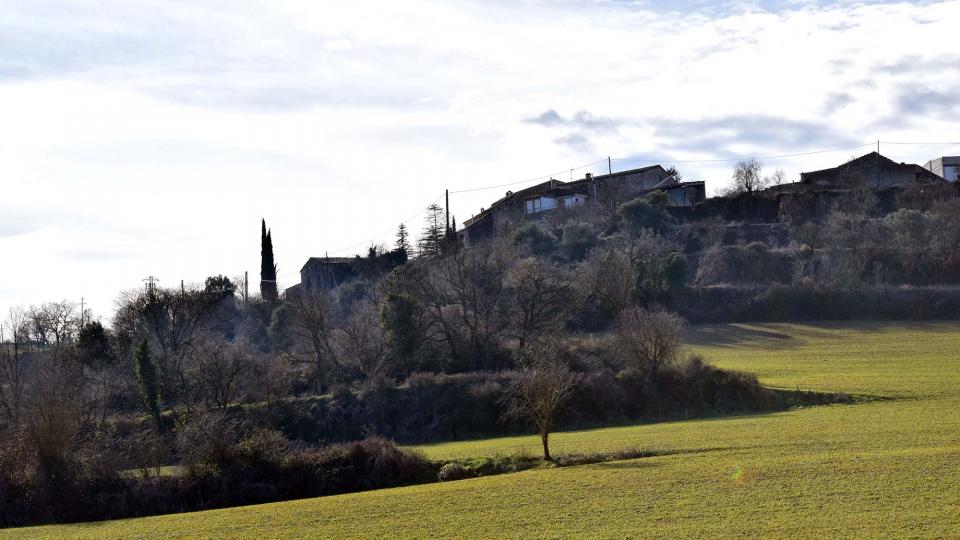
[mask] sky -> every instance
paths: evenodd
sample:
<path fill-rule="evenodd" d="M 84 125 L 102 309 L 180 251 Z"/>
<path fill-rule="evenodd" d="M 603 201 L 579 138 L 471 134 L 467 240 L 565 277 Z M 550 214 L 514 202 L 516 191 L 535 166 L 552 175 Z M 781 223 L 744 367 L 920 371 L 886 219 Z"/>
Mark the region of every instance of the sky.
<path fill-rule="evenodd" d="M 894 160 L 921 163 L 941 155 L 960 155 L 960 145 L 930 144 L 960 140 L 960 1 L 897 3 L 783 1 L 779 2 L 509 1 L 412 0 L 401 2 L 102 0 L 0 0 L 0 319 L 11 306 L 80 299 L 108 323 L 120 291 L 143 286 L 143 278 L 154 275 L 162 286 L 201 282 L 209 275 L 238 276 L 249 270 L 252 289 L 258 286 L 260 218 L 271 228 L 281 287 L 293 285 L 307 257 L 361 253 L 372 243 L 391 243 L 398 223 L 420 230 L 422 209 L 451 189 L 451 213 L 461 222 L 504 194 L 551 176 L 564 180 L 606 170 L 608 155 L 615 171 L 656 163 L 675 164 L 686 180 L 705 180 L 711 195 L 728 185 L 735 159 L 835 150 L 803 156 L 761 159 L 767 173 L 781 167 L 792 180 L 802 171 L 830 167 L 877 148 Z"/>

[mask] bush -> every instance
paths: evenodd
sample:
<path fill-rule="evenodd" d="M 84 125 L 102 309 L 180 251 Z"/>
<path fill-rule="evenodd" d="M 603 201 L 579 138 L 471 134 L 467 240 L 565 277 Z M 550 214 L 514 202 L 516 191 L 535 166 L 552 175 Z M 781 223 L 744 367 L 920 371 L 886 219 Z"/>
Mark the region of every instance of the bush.
<path fill-rule="evenodd" d="M 459 480 L 472 477 L 468 470 L 461 464 L 456 462 L 449 462 L 442 466 L 438 473 L 438 478 L 440 482 L 453 481 Z"/>
<path fill-rule="evenodd" d="M 513 244 L 530 250 L 533 255 L 543 256 L 551 254 L 556 249 L 557 240 L 555 236 L 538 225 L 534 223 L 526 223 L 517 229 L 514 233 L 512 237 Z"/>
<path fill-rule="evenodd" d="M 671 215 L 662 208 L 651 203 L 647 198 L 639 197 L 620 206 L 618 212 L 627 229 L 634 234 L 638 234 L 643 230 L 651 230 L 658 234 L 662 234 L 672 229 L 675 223 Z"/>
<path fill-rule="evenodd" d="M 559 246 L 561 251 L 566 258 L 572 261 L 580 261 L 584 259 L 592 248 L 598 245 L 599 239 L 597 232 L 593 227 L 588 224 L 579 222 L 573 222 L 565 225 L 563 229 Z"/>

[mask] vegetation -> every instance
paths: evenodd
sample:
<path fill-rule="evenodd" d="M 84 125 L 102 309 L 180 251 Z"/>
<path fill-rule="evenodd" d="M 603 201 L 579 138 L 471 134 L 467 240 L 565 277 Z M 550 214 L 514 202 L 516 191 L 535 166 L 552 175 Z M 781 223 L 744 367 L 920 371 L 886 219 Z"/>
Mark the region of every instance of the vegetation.
<path fill-rule="evenodd" d="M 638 536 L 777 536 L 781 537 L 868 536 L 953 537 L 960 531 L 960 521 L 951 502 L 958 494 L 956 433 L 960 430 L 960 384 L 954 351 L 960 348 L 960 325 L 953 323 L 895 324 L 887 323 L 852 323 L 821 325 L 722 325 L 690 328 L 687 341 L 692 350 L 714 359 L 720 367 L 756 371 L 765 384 L 893 398 L 860 402 L 856 405 L 806 408 L 773 414 L 673 422 L 554 434 L 552 440 L 558 461 L 564 452 L 601 453 L 636 447 L 647 449 L 652 457 L 567 468 L 540 468 L 522 473 L 248 507 L 84 525 L 7 530 L 12 537 L 111 537 L 199 535 L 243 537 L 316 535 L 416 537 L 472 534 L 491 537 L 543 534 L 584 537 Z M 539 438 L 524 436 L 418 447 L 430 459 L 483 464 L 517 454 L 536 454 L 540 445 Z"/>
<path fill-rule="evenodd" d="M 564 455 L 565 430 L 787 410 L 798 406 L 900 398 L 867 385 L 847 396 L 845 362 L 823 386 L 781 382 L 762 365 L 729 358 L 724 347 L 684 349 L 681 338 L 688 322 L 888 318 L 907 319 L 955 318 L 960 311 L 959 200 L 954 186 L 820 192 L 771 180 L 778 189 L 766 190 L 759 162 L 738 166 L 744 190 L 696 208 L 673 208 L 664 192 L 600 192 L 589 204 L 510 224 L 491 241 L 462 246 L 442 207 L 431 205 L 414 258 L 405 228 L 399 229 L 396 250 L 372 245 L 367 256 L 344 262 L 342 276 L 278 292 L 271 233 L 261 222 L 261 294 L 251 296 L 224 276 L 210 276 L 200 285 L 123 292 L 111 324 L 101 324 L 66 301 L 13 309 L 5 321 L 0 361 L 0 525 L 14 525 L 96 519 L 190 510 L 479 476 L 467 459 L 491 459 L 490 452 L 429 460 L 395 446 L 535 433 L 546 463 L 586 463 Z M 715 448 L 709 443 L 670 448 L 649 442 L 625 445 L 658 455 Z M 621 448 L 599 447 L 605 433 L 576 454 L 611 453 Z M 528 468 L 511 457 L 498 471 Z M 862 376 L 888 365 L 865 363 Z M 790 347 L 802 339 L 788 334 Z M 180 477 L 159 472 L 185 470 Z"/>

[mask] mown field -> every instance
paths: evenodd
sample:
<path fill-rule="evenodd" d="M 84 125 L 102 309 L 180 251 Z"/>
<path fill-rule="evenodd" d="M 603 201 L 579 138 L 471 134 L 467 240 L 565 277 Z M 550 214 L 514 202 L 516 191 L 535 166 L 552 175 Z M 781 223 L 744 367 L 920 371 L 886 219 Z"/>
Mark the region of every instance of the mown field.
<path fill-rule="evenodd" d="M 691 347 L 719 366 L 754 372 L 769 386 L 846 392 L 892 399 L 803 409 L 773 414 L 722 418 L 561 433 L 554 436 L 554 452 L 586 452 L 638 447 L 674 452 L 658 457 L 558 469 L 540 469 L 507 475 L 249 507 L 103 523 L 0 531 L 0 536 L 60 538 L 183 537 L 273 538 L 290 537 L 608 537 L 627 538 L 640 537 L 960 537 L 960 323 L 898 324 L 874 323 L 815 325 L 724 325 L 692 328 L 688 341 Z M 538 442 L 531 436 L 423 446 L 422 451 L 434 458 L 468 457 L 538 451 Z"/>

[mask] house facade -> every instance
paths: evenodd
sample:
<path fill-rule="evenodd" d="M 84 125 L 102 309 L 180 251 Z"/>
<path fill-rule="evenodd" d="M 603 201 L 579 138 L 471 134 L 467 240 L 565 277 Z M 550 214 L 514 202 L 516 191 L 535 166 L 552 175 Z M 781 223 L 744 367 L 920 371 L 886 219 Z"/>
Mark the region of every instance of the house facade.
<path fill-rule="evenodd" d="M 950 182 L 955 182 L 960 181 L 960 156 L 945 156 L 927 162 L 924 168 Z"/>
<path fill-rule="evenodd" d="M 705 182 L 681 182 L 659 164 L 647 167 L 598 176 L 587 174 L 584 178 L 569 182 L 554 179 L 514 192 L 509 190 L 503 197 L 464 222 L 464 228 L 458 233 L 463 243 L 469 244 L 495 237 L 510 229 L 523 220 L 537 220 L 552 212 L 570 210 L 584 205 L 590 201 L 617 203 L 625 201 L 653 190 L 666 191 L 671 206 L 693 206 L 705 200 Z"/>

